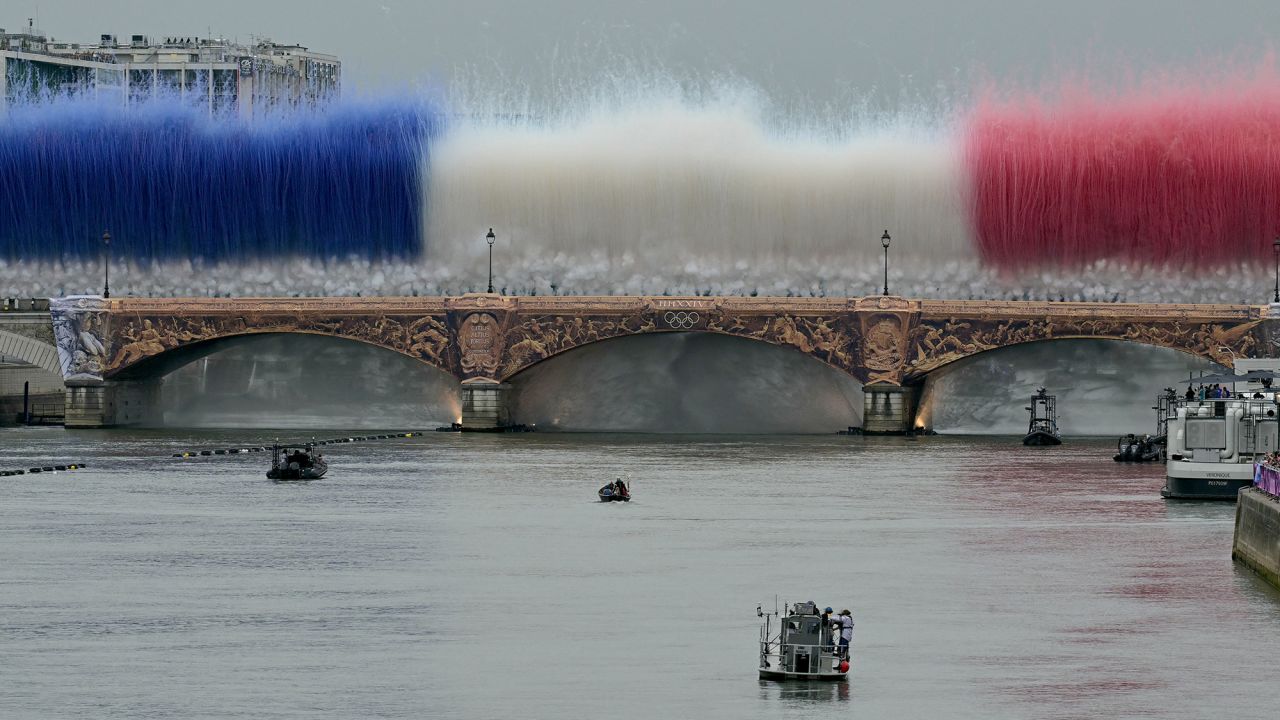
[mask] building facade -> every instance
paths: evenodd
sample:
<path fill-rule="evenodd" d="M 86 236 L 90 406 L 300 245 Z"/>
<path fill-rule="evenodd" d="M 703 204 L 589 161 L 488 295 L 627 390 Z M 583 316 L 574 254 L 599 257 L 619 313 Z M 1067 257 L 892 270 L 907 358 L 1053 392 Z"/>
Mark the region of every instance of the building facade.
<path fill-rule="evenodd" d="M 338 95 L 341 83 L 341 63 L 336 56 L 312 51 L 301 45 L 279 44 L 263 38 L 245 46 L 222 38 L 172 37 L 156 39 L 133 34 L 126 43 L 111 34 L 102 34 L 96 44 L 57 42 L 30 25 L 21 32 L 0 31 L 0 112 L 15 103 L 46 94 L 86 95 L 128 105 L 162 92 L 174 92 L 206 106 L 210 114 L 237 115 L 245 119 L 272 108 L 306 106 Z"/>

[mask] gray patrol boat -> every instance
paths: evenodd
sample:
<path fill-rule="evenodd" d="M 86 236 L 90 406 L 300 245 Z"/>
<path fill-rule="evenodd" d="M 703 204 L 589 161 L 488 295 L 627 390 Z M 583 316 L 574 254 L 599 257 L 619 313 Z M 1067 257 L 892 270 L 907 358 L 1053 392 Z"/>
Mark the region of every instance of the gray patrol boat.
<path fill-rule="evenodd" d="M 760 655 L 759 677 L 764 680 L 835 681 L 846 680 L 849 667 L 848 659 L 840 657 L 830 621 L 825 622 L 813 602 L 785 606 L 786 612 L 778 619 L 779 612 L 767 613 L 758 605 L 757 616 L 763 619 L 760 631 Z M 777 617 L 777 628 L 772 627 Z"/>

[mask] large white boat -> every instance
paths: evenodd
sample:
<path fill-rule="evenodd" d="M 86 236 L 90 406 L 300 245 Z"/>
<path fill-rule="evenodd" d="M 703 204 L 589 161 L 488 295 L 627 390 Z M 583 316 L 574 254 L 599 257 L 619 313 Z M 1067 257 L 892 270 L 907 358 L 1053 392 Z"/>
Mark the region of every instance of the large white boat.
<path fill-rule="evenodd" d="M 1217 399 L 1178 399 L 1175 413 L 1168 420 L 1167 441 L 1166 484 L 1161 493 L 1165 498 L 1235 500 L 1240 489 L 1253 483 L 1255 459 L 1277 450 L 1280 443 L 1280 407 L 1276 389 L 1270 379 L 1243 379 L 1220 383 L 1231 390 L 1230 397 Z M 1273 359 L 1238 359 L 1234 366 L 1235 373 L 1263 375 L 1280 369 L 1280 361 Z"/>

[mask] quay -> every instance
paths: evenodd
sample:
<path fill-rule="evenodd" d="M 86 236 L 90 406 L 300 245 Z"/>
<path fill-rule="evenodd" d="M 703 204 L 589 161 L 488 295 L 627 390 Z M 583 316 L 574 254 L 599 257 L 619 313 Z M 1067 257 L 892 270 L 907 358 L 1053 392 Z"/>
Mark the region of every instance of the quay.
<path fill-rule="evenodd" d="M 1232 558 L 1248 567 L 1273 586 L 1280 590 L 1280 471 L 1265 464 L 1259 464 L 1256 470 L 1254 486 L 1242 489 L 1238 495 L 1232 551 Z"/>

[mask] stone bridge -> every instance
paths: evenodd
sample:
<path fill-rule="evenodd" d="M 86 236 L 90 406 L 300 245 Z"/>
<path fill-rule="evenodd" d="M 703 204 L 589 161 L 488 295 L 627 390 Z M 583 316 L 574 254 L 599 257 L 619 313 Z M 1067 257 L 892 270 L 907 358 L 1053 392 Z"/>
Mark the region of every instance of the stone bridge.
<path fill-rule="evenodd" d="M 1073 338 L 1112 339 L 1169 348 L 1229 365 L 1233 357 L 1267 357 L 1275 353 L 1280 336 L 1266 306 L 919 300 L 888 296 L 853 298 L 705 297 L 509 297 L 492 294 L 470 294 L 456 297 L 359 298 L 113 299 L 77 297 L 54 300 L 51 307 L 68 393 L 68 424 L 93 426 L 134 421 L 131 409 L 143 406 L 157 378 L 236 339 L 263 333 L 309 333 L 345 338 L 399 352 L 456 377 L 463 384 L 463 426 L 490 427 L 506 424 L 505 381 L 535 364 L 584 345 L 634 335 L 665 332 L 721 333 L 790 348 L 855 377 L 865 389 L 864 430 L 893 432 L 911 427 L 915 391 L 928 373 L 957 360 L 989 350 L 1024 343 Z"/>
<path fill-rule="evenodd" d="M 31 416 L 23 416 L 23 411 L 29 409 L 50 421 L 62 416 L 63 386 L 58 380 L 62 372 L 50 321 L 49 301 L 44 299 L 16 298 L 0 298 L 0 425 L 12 424 L 19 418 L 30 420 Z"/>

